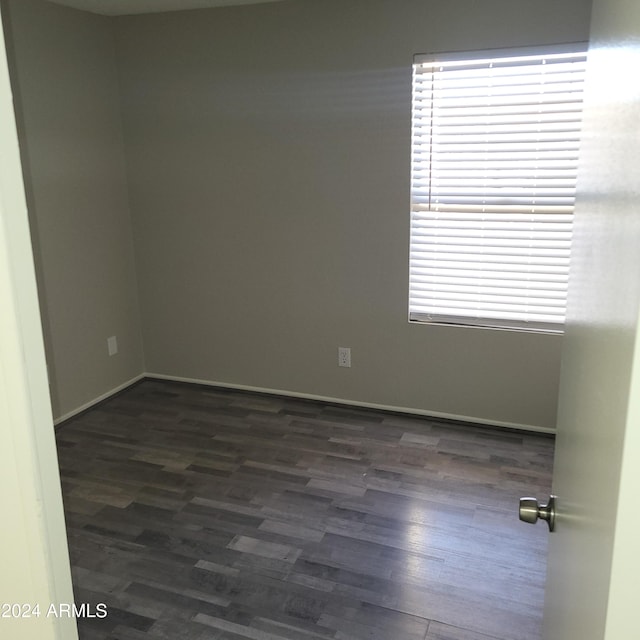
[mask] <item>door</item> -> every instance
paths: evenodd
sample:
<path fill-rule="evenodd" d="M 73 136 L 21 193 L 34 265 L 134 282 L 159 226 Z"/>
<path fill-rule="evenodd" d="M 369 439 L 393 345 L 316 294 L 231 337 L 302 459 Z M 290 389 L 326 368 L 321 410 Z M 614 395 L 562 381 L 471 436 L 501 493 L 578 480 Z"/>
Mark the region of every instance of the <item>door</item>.
<path fill-rule="evenodd" d="M 629 640 L 640 637 L 640 627 L 635 620 L 638 606 L 636 592 L 640 565 L 638 550 L 640 535 L 637 492 L 640 486 L 640 347 L 638 319 L 640 291 L 640 72 L 640 3 L 635 0 L 594 0 L 584 130 L 578 185 L 567 324 L 563 356 L 553 493 L 558 496 L 556 529 L 550 536 L 544 623 L 544 640 Z"/>

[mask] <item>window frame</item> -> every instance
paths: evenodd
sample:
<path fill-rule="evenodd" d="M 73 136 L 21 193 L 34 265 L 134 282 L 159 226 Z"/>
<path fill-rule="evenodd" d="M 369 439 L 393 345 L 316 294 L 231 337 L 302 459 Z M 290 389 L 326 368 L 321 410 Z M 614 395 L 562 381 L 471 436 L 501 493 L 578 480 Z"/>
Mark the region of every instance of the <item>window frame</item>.
<path fill-rule="evenodd" d="M 573 42 L 569 43 L 529 47 L 506 48 L 420 54 L 414 55 L 413 72 L 411 118 L 412 127 L 411 144 L 411 197 L 409 303 L 409 323 L 429 324 L 550 333 L 562 333 L 564 329 L 564 310 L 566 306 L 566 286 L 565 284 L 562 312 L 562 321 L 546 321 L 506 318 L 501 318 L 497 311 L 494 317 L 474 316 L 470 314 L 426 313 L 412 308 L 415 298 L 413 293 L 414 279 L 422 280 L 425 276 L 414 278 L 414 258 L 416 241 L 414 239 L 416 210 L 418 206 L 416 202 L 416 133 L 417 107 L 416 70 L 418 65 L 444 63 L 469 62 L 469 67 L 476 66 L 484 61 L 533 56 L 560 56 L 578 54 L 586 62 L 588 51 L 588 42 Z M 575 203 L 575 187 L 577 183 L 577 168 L 579 157 L 579 149 L 575 153 L 575 176 L 573 180 L 574 197 L 571 203 L 570 220 L 572 222 Z M 429 156 L 428 164 L 429 198 L 428 211 L 432 212 L 431 193 L 433 189 L 431 174 L 434 160 Z M 433 115 L 430 127 L 422 127 L 421 134 L 427 129 L 430 136 L 429 148 L 433 148 Z M 584 99 L 585 82 L 583 70 L 580 88 L 580 103 Z M 581 135 L 579 131 L 575 139 L 579 148 Z M 582 111 L 580 107 L 578 121 L 579 127 Z M 570 246 L 571 222 L 568 227 Z M 565 238 L 567 224 L 565 219 Z M 518 214 L 506 214 L 514 216 Z"/>

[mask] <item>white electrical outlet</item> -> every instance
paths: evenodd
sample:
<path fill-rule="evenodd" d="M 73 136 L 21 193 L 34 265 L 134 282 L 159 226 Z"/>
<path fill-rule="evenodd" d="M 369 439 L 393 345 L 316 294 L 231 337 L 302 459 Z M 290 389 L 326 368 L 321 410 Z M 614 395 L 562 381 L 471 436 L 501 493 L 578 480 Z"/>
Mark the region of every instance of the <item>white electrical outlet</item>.
<path fill-rule="evenodd" d="M 108 353 L 109 356 L 112 356 L 118 353 L 118 349 L 117 340 L 116 336 L 112 336 L 107 339 Z"/>
<path fill-rule="evenodd" d="M 347 347 L 338 347 L 338 366 L 343 367 L 351 367 L 351 349 Z"/>

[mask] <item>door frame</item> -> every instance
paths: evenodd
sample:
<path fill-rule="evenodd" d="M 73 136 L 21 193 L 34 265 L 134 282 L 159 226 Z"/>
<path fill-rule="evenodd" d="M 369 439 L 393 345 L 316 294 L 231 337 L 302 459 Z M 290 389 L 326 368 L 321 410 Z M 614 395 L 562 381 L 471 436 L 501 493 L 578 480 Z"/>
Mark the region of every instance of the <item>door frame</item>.
<path fill-rule="evenodd" d="M 74 602 L 52 413 L 49 393 L 32 249 L 4 35 L 0 30 L 0 102 L 0 147 L 2 151 L 0 170 L 0 423 L 0 483 L 2 489 L 3 525 L 0 529 L 0 544 L 3 551 L 3 571 L 0 580 L 0 603 L 20 605 L 21 609 L 12 608 L 12 617 L 3 619 L 2 626 L 11 638 L 30 640 L 78 640 L 77 627 L 73 617 L 59 617 L 49 613 L 49 606 Z M 36 604 L 40 606 L 39 617 L 34 610 Z"/>

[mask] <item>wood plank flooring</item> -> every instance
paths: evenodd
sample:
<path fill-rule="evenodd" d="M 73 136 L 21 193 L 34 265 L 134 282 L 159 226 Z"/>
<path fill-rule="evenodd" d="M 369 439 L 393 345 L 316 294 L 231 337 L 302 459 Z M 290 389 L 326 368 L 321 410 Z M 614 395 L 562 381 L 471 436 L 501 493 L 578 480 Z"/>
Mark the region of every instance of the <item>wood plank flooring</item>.
<path fill-rule="evenodd" d="M 147 380 L 64 424 L 56 432 L 76 602 L 108 606 L 108 617 L 79 619 L 80 640 L 535 640 L 539 638 L 548 532 L 544 524 L 526 525 L 517 520 L 517 499 L 523 495 L 549 496 L 553 440 L 544 436 L 494 430 L 307 401 Z"/>

